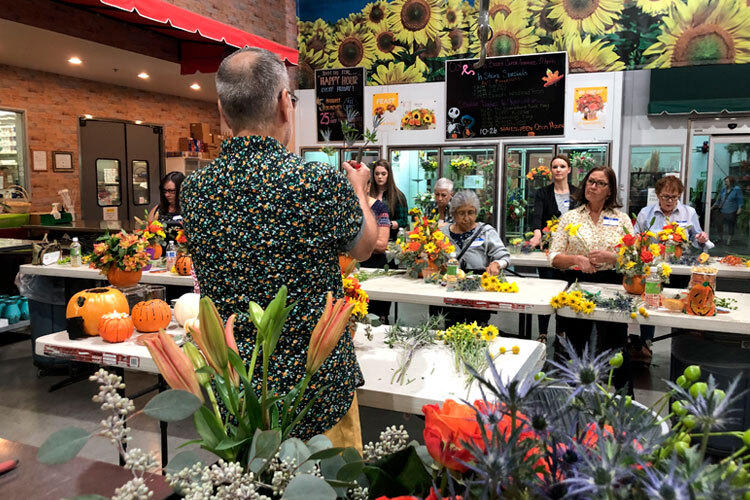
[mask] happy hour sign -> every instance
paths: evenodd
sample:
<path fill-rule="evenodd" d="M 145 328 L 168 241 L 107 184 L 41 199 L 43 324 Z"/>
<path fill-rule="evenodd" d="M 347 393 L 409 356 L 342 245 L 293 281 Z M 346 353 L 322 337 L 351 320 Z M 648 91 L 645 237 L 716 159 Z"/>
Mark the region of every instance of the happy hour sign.
<path fill-rule="evenodd" d="M 318 142 L 325 142 L 325 134 L 330 134 L 330 141 L 343 141 L 341 122 L 347 118 L 347 110 L 352 118 L 349 123 L 356 127 L 360 133 L 364 131 L 363 111 L 364 107 L 364 92 L 365 68 L 340 68 L 338 69 L 330 69 L 316 70 L 315 74 L 316 90 L 316 106 L 317 138 Z"/>

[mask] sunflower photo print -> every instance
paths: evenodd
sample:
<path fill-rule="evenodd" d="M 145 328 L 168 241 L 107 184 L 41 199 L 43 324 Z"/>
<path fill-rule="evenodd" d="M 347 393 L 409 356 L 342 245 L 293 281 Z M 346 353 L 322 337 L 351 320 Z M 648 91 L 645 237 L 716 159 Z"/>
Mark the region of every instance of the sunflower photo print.
<path fill-rule="evenodd" d="M 708 64 L 742 64 L 750 62 L 750 8 L 745 0 L 490 0 L 489 10 L 491 34 L 486 46 L 488 57 L 546 52 L 567 51 L 570 71 L 574 73 L 664 68 Z M 317 0 L 298 0 L 298 10 L 306 19 L 298 19 L 299 88 L 313 88 L 315 69 L 350 67 L 365 67 L 369 86 L 444 81 L 444 60 L 478 57 L 481 43 L 476 34 L 479 1 L 443 0 L 397 0 L 369 2 L 321 2 Z"/>

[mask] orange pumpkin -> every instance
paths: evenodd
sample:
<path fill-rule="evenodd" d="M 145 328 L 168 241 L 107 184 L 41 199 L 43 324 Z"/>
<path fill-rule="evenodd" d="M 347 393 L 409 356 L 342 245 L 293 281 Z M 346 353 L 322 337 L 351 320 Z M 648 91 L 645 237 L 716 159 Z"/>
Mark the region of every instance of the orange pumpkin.
<path fill-rule="evenodd" d="M 707 281 L 703 283 L 695 285 L 691 288 L 688 294 L 686 306 L 686 312 L 691 315 L 704 316 L 715 316 L 714 291 Z"/>
<path fill-rule="evenodd" d="M 134 305 L 132 310 L 131 315 L 135 328 L 141 332 L 156 332 L 167 327 L 171 320 L 172 315 L 170 307 L 165 301 L 158 299 L 151 300 L 140 302 Z"/>
<path fill-rule="evenodd" d="M 192 258 L 188 255 L 181 255 L 177 257 L 175 264 L 175 269 L 179 275 L 186 276 L 191 275 L 192 263 Z"/>
<path fill-rule="evenodd" d="M 134 286 L 138 284 L 142 276 L 142 270 L 134 271 L 125 271 L 113 265 L 109 269 L 106 275 L 109 282 L 114 286 L 125 288 Z"/>
<path fill-rule="evenodd" d="M 153 256 L 153 260 L 158 259 L 162 256 L 163 250 L 162 246 L 157 244 L 153 245 L 149 247 L 152 248 L 154 253 Z"/>
<path fill-rule="evenodd" d="M 134 325 L 133 321 L 127 313 L 113 312 L 102 316 L 98 325 L 98 330 L 99 334 L 105 341 L 113 343 L 123 342 L 132 336 L 134 329 Z"/>
<path fill-rule="evenodd" d="M 76 338 L 84 334 L 95 337 L 98 333 L 98 326 L 100 318 L 104 315 L 113 312 L 129 313 L 129 306 L 125 295 L 117 289 L 109 287 L 104 287 L 84 290 L 75 294 L 67 304 L 66 315 L 68 322 L 68 331 L 72 338 Z"/>

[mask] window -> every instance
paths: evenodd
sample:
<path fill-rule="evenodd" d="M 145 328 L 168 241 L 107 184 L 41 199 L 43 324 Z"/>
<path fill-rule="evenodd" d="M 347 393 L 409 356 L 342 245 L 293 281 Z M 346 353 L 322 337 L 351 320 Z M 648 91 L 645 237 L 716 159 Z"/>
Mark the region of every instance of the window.
<path fill-rule="evenodd" d="M 120 206 L 122 203 L 121 196 L 120 173 L 120 161 L 115 159 L 96 159 L 97 188 L 97 204 L 102 207 L 115 206 Z"/>
<path fill-rule="evenodd" d="M 132 163 L 132 183 L 133 205 L 148 205 L 150 201 L 149 165 L 147 161 L 135 160 Z"/>

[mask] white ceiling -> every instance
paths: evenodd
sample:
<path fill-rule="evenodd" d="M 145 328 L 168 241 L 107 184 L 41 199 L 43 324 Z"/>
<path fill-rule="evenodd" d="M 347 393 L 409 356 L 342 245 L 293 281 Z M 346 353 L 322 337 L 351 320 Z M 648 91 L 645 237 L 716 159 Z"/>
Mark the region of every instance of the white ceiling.
<path fill-rule="evenodd" d="M 180 64 L 174 63 L 54 32 L 6 20 L 0 18 L 0 63 L 96 81 L 211 102 L 216 102 L 215 74 L 204 74 L 180 75 Z M 84 62 L 78 66 L 66 62 L 73 56 L 79 57 Z M 141 72 L 146 72 L 151 77 L 144 80 L 136 76 Z M 191 89 L 190 85 L 197 82 L 202 88 L 197 91 Z"/>

